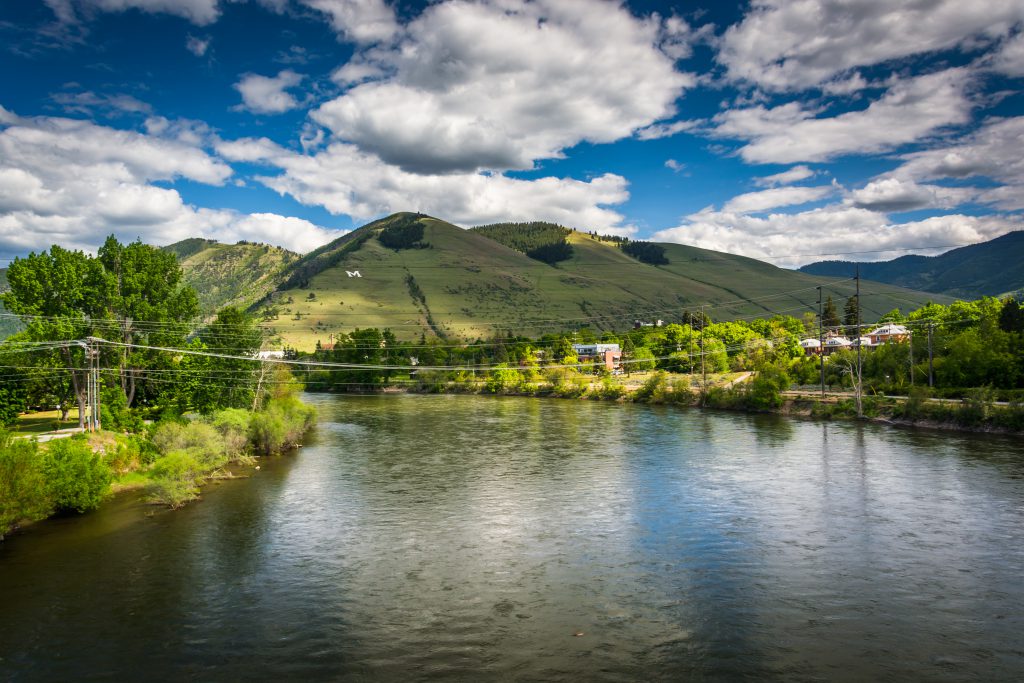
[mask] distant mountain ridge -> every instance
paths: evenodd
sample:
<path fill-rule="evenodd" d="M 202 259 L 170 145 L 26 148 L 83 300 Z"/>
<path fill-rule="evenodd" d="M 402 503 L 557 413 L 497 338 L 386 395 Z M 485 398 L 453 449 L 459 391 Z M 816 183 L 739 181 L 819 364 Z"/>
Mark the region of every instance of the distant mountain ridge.
<path fill-rule="evenodd" d="M 882 262 L 821 261 L 803 266 L 798 271 L 810 274 L 836 277 L 849 276 L 859 264 L 862 278 L 918 290 L 937 293 L 960 298 L 975 299 L 985 295 L 998 296 L 1024 290 L 1024 231 L 1014 231 L 989 241 L 952 250 L 937 256 L 910 255 Z"/>

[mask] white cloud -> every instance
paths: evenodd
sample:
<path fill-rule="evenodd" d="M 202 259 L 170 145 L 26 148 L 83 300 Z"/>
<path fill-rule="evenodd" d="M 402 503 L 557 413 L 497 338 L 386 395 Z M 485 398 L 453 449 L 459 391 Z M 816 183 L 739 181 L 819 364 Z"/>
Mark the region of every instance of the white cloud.
<path fill-rule="evenodd" d="M 677 173 L 685 169 L 687 165 L 674 159 L 668 159 L 664 164 L 665 167 Z"/>
<path fill-rule="evenodd" d="M 981 192 L 977 197 L 979 201 L 991 203 L 1004 210 L 1016 210 L 1024 208 L 1024 156 L 1020 154 L 1021 142 L 1024 138 L 1024 117 L 994 118 L 987 121 L 975 132 L 965 137 L 957 144 L 904 155 L 904 163 L 890 174 L 896 178 L 914 180 L 925 180 L 946 178 L 961 179 L 973 177 L 984 177 L 1000 183 L 1004 186 Z"/>
<path fill-rule="evenodd" d="M 302 3 L 327 15 L 333 28 L 340 34 L 350 40 L 360 43 L 375 43 L 389 40 L 400 30 L 393 11 L 383 0 L 301 0 Z"/>
<path fill-rule="evenodd" d="M 255 239 L 304 250 L 333 239 L 337 234 L 303 220 L 268 214 L 245 215 L 234 211 L 197 208 L 186 204 L 176 189 L 152 185 L 153 181 L 173 181 L 183 178 L 204 184 L 221 185 L 231 176 L 232 169 L 200 148 L 177 139 L 197 127 L 193 121 L 181 125 L 158 118 L 151 119 L 152 127 L 167 138 L 111 128 L 82 121 L 50 117 L 22 118 L 2 109 L 0 136 L 0 251 L 9 254 L 44 249 L 55 243 L 66 247 L 94 250 L 111 232 L 126 240 L 142 238 L 145 242 L 163 244 L 198 235 L 222 240 Z"/>
<path fill-rule="evenodd" d="M 45 0 L 46 4 L 53 10 L 58 20 L 64 23 L 72 23 L 78 20 L 79 14 L 95 11 L 122 11 L 133 9 L 151 13 L 165 13 L 182 17 L 197 25 L 206 25 L 215 22 L 219 17 L 220 13 L 218 0 Z"/>
<path fill-rule="evenodd" d="M 206 53 L 212 41 L 212 39 L 208 37 L 204 38 L 199 38 L 188 34 L 186 41 L 186 49 L 197 57 L 203 57 Z"/>
<path fill-rule="evenodd" d="M 465 226 L 512 220 L 545 220 L 590 230 L 630 235 L 635 229 L 623 223 L 623 215 L 606 207 L 624 203 L 629 197 L 625 178 L 608 173 L 587 181 L 550 177 L 528 180 L 514 179 L 498 174 L 474 173 L 435 175 L 414 174 L 383 162 L 351 145 L 335 143 L 313 156 L 289 151 L 265 139 L 244 139 L 221 144 L 217 150 L 228 158 L 249 161 L 261 161 L 284 172 L 279 175 L 258 177 L 260 182 L 282 194 L 288 194 L 304 204 L 321 206 L 333 213 L 364 219 L 399 211 L 421 211 Z"/>
<path fill-rule="evenodd" d="M 80 92 L 62 92 L 51 95 L 51 99 L 62 107 L 66 112 L 93 115 L 96 111 L 114 115 L 123 114 L 142 114 L 151 112 L 152 108 L 149 104 L 127 94 L 100 94 L 90 91 Z"/>
<path fill-rule="evenodd" d="M 694 129 L 701 123 L 695 120 L 683 120 L 669 123 L 663 123 L 655 124 L 639 129 L 636 133 L 636 137 L 641 140 L 650 140 L 663 138 L 672 136 L 680 132 L 688 131 Z"/>
<path fill-rule="evenodd" d="M 738 195 L 727 202 L 723 208 L 723 212 L 730 213 L 759 213 L 775 208 L 798 205 L 820 200 L 836 192 L 836 188 L 832 186 L 818 186 L 816 187 L 788 187 L 776 188 Z"/>
<path fill-rule="evenodd" d="M 763 88 L 781 91 L 800 90 L 822 84 L 859 66 L 869 66 L 912 55 L 959 47 L 969 47 L 1007 35 L 1015 25 L 1024 20 L 1024 5 L 1018 0 L 987 0 L 983 3 L 958 0 L 754 0 L 743 21 L 729 28 L 722 38 L 718 60 L 727 67 L 729 78 L 754 83 Z"/>
<path fill-rule="evenodd" d="M 724 112 L 715 117 L 717 136 L 752 140 L 738 152 L 749 163 L 792 163 L 800 161 L 825 161 L 842 155 L 876 153 L 916 141 L 947 126 L 965 123 L 969 120 L 972 104 L 965 94 L 973 72 L 964 68 L 954 68 L 939 72 L 895 81 L 886 93 L 863 110 L 847 112 L 833 117 L 819 118 L 796 102 L 769 108 L 761 106 Z"/>
<path fill-rule="evenodd" d="M 245 74 L 239 82 L 233 86 L 241 93 L 244 108 L 256 113 L 269 114 L 282 113 L 299 107 L 300 103 L 295 97 L 286 91 L 300 84 L 305 76 L 287 69 L 282 71 L 275 77 L 268 77 L 255 74 Z"/>
<path fill-rule="evenodd" d="M 1015 229 L 1016 223 L 1011 217 L 987 216 L 945 215 L 907 223 L 891 223 L 883 213 L 847 206 L 834 205 L 794 214 L 773 214 L 763 217 L 707 209 L 686 217 L 683 225 L 655 233 L 651 239 L 692 245 L 767 260 L 782 267 L 793 267 L 820 260 L 839 257 L 867 261 L 891 259 L 908 253 L 918 253 L 926 248 L 973 243 L 988 240 Z"/>
<path fill-rule="evenodd" d="M 1024 77 L 1024 30 L 1006 41 L 1000 50 L 995 56 L 992 62 L 992 68 L 1001 73 L 1015 77 Z"/>
<path fill-rule="evenodd" d="M 804 165 L 799 165 L 790 169 L 776 174 L 754 179 L 755 184 L 759 186 L 767 186 L 786 185 L 807 179 L 816 175 L 816 172 Z"/>
<path fill-rule="evenodd" d="M 454 0 L 430 6 L 406 27 L 404 39 L 393 49 L 376 49 L 357 58 L 352 69 L 337 72 L 340 82 L 361 82 L 312 113 L 313 118 L 336 136 L 407 170 L 427 174 L 490 169 L 531 168 L 535 160 L 560 157 L 564 149 L 583 141 L 605 143 L 631 136 L 635 130 L 675 115 L 675 101 L 695 78 L 675 71 L 673 61 L 656 47 L 661 28 L 659 20 L 638 20 L 622 7 L 606 2 L 563 2 L 543 0 L 528 3 L 494 0 L 471 3 Z"/>
<path fill-rule="evenodd" d="M 937 208 L 950 209 L 971 200 L 977 196 L 978 192 L 975 188 L 949 187 L 934 185 L 920 185 L 911 180 L 902 180 L 891 176 L 870 182 L 863 188 L 851 192 L 846 201 L 853 206 L 883 212 L 897 212 L 928 208 Z"/>

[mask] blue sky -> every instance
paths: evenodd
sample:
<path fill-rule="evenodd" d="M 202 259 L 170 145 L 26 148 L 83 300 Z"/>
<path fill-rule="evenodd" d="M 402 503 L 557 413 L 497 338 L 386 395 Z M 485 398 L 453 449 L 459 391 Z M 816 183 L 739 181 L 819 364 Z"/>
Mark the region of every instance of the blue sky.
<path fill-rule="evenodd" d="M 960 0 L 760 0 L 750 3 L 620 3 L 591 0 L 389 2 L 385 0 L 22 0 L 0 4 L 0 256 L 8 258 L 55 244 L 91 250 L 108 234 L 162 244 L 193 236 L 266 241 L 303 252 L 384 214 L 404 210 L 422 211 L 465 227 L 499 221 L 549 220 L 580 229 L 698 245 L 794 266 L 833 255 L 872 260 L 984 241 L 1020 227 L 1024 190 L 1024 4 L 1017 0 L 965 3 Z"/>

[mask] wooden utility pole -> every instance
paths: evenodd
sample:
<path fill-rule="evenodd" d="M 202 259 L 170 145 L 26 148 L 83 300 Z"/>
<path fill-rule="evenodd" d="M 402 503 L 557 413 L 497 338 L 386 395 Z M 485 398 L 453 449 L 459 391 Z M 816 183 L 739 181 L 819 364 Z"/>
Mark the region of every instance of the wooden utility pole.
<path fill-rule="evenodd" d="M 861 313 L 860 290 L 859 265 L 856 268 L 855 278 L 856 282 L 856 322 L 857 348 L 857 361 L 856 394 L 857 414 L 858 418 L 863 417 L 862 402 L 862 360 L 861 337 Z"/>
<path fill-rule="evenodd" d="M 818 350 L 820 369 L 821 395 L 823 400 L 825 396 L 824 352 L 823 321 L 822 300 L 823 294 L 821 285 L 817 287 L 819 298 L 819 313 L 818 317 L 819 325 L 819 352 Z"/>
<path fill-rule="evenodd" d="M 933 368 L 933 350 L 932 341 L 933 323 L 929 322 L 928 325 L 928 360 L 929 386 L 930 388 L 934 386 Z"/>
<path fill-rule="evenodd" d="M 913 332 L 909 330 L 910 334 L 910 343 L 909 347 L 910 361 L 910 384 L 913 388 L 914 384 L 914 365 L 913 342 Z"/>
<path fill-rule="evenodd" d="M 701 397 L 702 407 L 705 403 L 707 386 L 707 380 L 705 360 L 704 339 L 705 318 L 704 315 L 704 305 L 701 306 L 700 331 L 700 348 L 702 372 L 702 388 Z"/>

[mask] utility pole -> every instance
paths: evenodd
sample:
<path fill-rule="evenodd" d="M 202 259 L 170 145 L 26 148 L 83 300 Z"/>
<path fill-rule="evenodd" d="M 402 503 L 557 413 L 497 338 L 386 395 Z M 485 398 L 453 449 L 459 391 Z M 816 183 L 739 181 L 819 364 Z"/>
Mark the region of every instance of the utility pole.
<path fill-rule="evenodd" d="M 700 332 L 700 346 L 702 373 L 702 388 L 701 397 L 702 407 L 705 403 L 707 384 L 707 380 L 705 360 L 704 341 L 704 330 L 705 326 L 704 307 L 702 304 L 700 323 L 701 327 Z"/>
<path fill-rule="evenodd" d="M 819 352 L 818 350 L 820 369 L 821 395 L 823 400 L 825 396 L 824 354 L 823 320 L 822 301 L 822 286 L 817 286 L 819 297 L 819 313 L 818 317 L 819 325 Z"/>
<path fill-rule="evenodd" d="M 860 290 L 859 265 L 858 265 L 855 272 L 856 288 L 856 324 L 857 346 L 857 375 L 856 398 L 858 418 L 863 417 L 862 404 L 862 360 L 861 337 L 861 313 Z"/>
<path fill-rule="evenodd" d="M 912 388 L 914 385 L 914 364 L 913 341 L 913 333 L 910 329 L 910 343 L 909 347 L 910 361 L 910 384 Z"/>
<path fill-rule="evenodd" d="M 934 386 L 933 366 L 933 352 L 932 341 L 933 323 L 929 322 L 928 325 L 928 359 L 929 386 L 930 388 Z"/>

